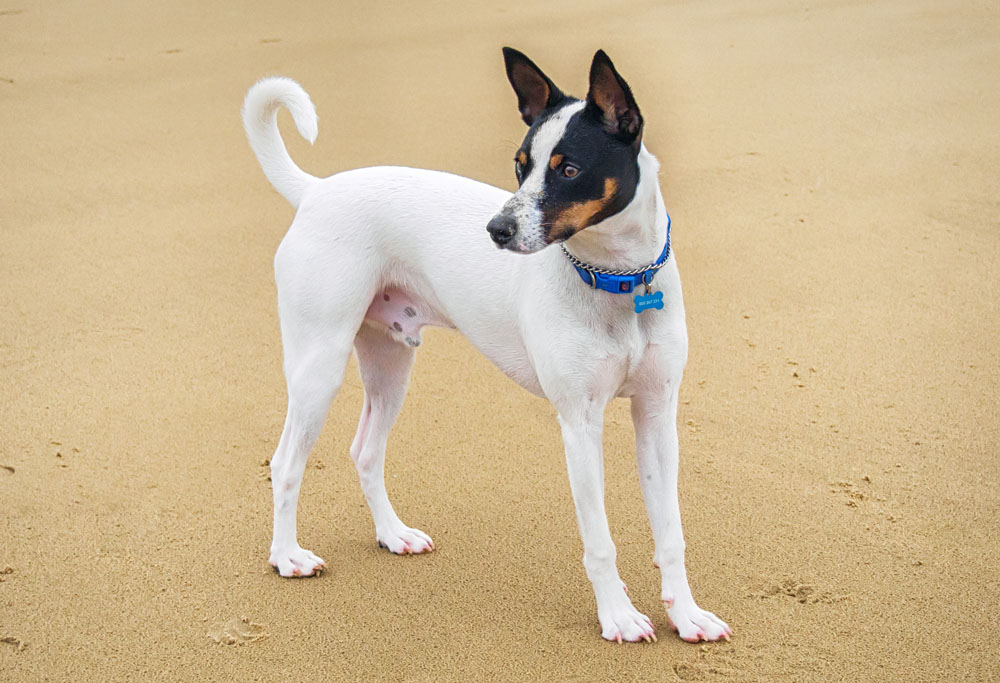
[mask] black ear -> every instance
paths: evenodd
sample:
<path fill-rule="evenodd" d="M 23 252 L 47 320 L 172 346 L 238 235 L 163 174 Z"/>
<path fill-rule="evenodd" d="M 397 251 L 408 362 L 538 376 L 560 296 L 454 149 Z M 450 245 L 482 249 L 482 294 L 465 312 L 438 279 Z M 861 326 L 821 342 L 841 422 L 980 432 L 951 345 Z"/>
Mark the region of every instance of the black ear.
<path fill-rule="evenodd" d="M 507 76 L 518 98 L 518 108 L 525 123 L 530 126 L 544 110 L 559 103 L 565 96 L 543 72 L 524 54 L 510 47 L 504 47 L 503 52 Z"/>
<path fill-rule="evenodd" d="M 603 50 L 598 50 L 593 59 L 590 74 L 590 87 L 587 97 L 587 110 L 602 121 L 607 132 L 638 149 L 641 142 L 643 120 L 629 87 L 623 78 L 619 75 L 611 61 Z"/>

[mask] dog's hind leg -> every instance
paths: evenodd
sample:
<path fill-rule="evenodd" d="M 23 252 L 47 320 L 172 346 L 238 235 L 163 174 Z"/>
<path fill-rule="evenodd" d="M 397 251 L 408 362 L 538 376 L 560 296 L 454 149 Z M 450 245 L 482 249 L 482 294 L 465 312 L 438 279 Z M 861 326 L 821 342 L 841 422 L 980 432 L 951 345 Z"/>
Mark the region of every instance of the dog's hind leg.
<path fill-rule="evenodd" d="M 364 315 L 366 297 L 370 297 L 375 285 L 360 278 L 336 280 L 329 274 L 340 274 L 329 269 L 324 272 L 313 267 L 315 263 L 295 253 L 294 245 L 290 247 L 285 240 L 276 259 L 276 273 L 284 359 L 284 368 L 288 392 L 288 410 L 282 435 L 270 464 L 274 503 L 273 539 L 270 550 L 270 563 L 283 576 L 311 576 L 325 567 L 322 559 L 299 545 L 297 538 L 296 517 L 299 492 L 308 456 L 320 433 L 331 402 L 342 384 L 353 341 Z"/>
<path fill-rule="evenodd" d="M 358 362 L 365 392 L 364 404 L 357 431 L 350 453 L 356 467 L 364 495 L 372 513 L 379 545 L 397 554 L 416 554 L 433 550 L 433 541 L 421 531 L 407 527 L 401 522 L 388 498 L 384 478 L 385 451 L 388 435 L 402 407 L 416 350 L 394 340 L 380 329 L 363 324 L 355 340 Z"/>
<path fill-rule="evenodd" d="M 273 536 L 269 560 L 282 576 L 311 576 L 326 567 L 321 558 L 299 546 L 297 538 L 296 521 L 298 496 L 308 456 L 320 433 L 330 404 L 342 382 L 350 351 L 350 336 L 343 335 L 344 339 L 337 341 L 326 339 L 315 342 L 315 349 L 296 349 L 292 359 L 286 344 L 286 375 L 288 386 L 288 410 L 281 438 L 270 464 L 274 504 Z"/>

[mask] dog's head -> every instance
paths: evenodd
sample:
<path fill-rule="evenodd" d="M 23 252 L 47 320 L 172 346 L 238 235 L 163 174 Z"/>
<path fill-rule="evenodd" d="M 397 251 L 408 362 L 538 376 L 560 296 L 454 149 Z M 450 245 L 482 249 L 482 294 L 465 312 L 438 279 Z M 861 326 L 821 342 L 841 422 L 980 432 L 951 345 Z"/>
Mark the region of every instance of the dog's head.
<path fill-rule="evenodd" d="M 566 95 L 523 53 L 508 47 L 503 50 L 508 78 L 517 96 L 519 111 L 529 129 L 514 159 L 519 188 L 486 227 L 497 246 L 519 253 L 533 253 L 552 243 L 564 241 L 576 233 L 621 211 L 632 201 L 639 181 L 638 156 L 642 140 L 643 121 L 629 87 L 602 49 L 596 53 L 591 64 L 589 93 L 584 101 Z"/>

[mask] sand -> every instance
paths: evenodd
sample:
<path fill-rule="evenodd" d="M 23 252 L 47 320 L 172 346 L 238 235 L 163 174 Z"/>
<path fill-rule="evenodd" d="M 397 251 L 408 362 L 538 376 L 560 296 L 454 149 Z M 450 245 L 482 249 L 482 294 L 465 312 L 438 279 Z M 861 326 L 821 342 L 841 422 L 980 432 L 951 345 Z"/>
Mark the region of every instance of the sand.
<path fill-rule="evenodd" d="M 0 680 L 556 680 L 917 681 L 1000 680 L 996 627 L 1000 607 L 998 452 L 1000 229 L 1000 11 L 995 3 L 929 0 L 671 3 L 304 3 L 9 2 L 0 14 Z M 636 475 L 627 402 L 610 405 L 606 423 L 607 501 L 621 572 L 638 607 L 654 617 L 659 643 L 617 646 L 600 640 L 552 407 L 512 384 L 453 331 L 429 331 L 388 450 L 388 488 L 403 519 L 433 535 L 436 553 L 402 559 L 380 550 L 347 451 L 360 407 L 361 385 L 353 364 L 308 467 L 300 505 L 300 539 L 330 565 L 319 579 L 282 580 L 266 565 L 272 504 L 266 466 L 282 426 L 285 399 L 271 262 L 293 211 L 267 183 L 246 143 L 238 115 L 244 92 L 259 76 L 281 74 L 300 80 L 319 107 L 320 139 L 311 148 L 281 119 L 293 158 L 317 175 L 383 162 L 443 169 L 513 189 L 512 155 L 523 133 L 499 52 L 508 43 L 528 53 L 564 89 L 582 95 L 592 53 L 602 46 L 630 82 L 646 119 L 646 146 L 659 157 L 687 304 L 691 351 L 680 400 L 681 488 L 689 575 L 697 599 L 736 629 L 732 643 L 689 646 L 668 631 Z"/>

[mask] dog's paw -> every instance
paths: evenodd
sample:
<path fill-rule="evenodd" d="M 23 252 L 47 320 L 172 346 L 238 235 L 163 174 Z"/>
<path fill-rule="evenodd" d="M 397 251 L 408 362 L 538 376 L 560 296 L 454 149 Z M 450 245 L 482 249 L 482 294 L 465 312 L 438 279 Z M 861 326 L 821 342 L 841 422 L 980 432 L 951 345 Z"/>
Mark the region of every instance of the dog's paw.
<path fill-rule="evenodd" d="M 296 546 L 290 551 L 271 551 L 269 564 L 276 569 L 282 577 L 303 577 L 317 575 L 325 568 L 325 562 L 313 553 L 300 547 Z"/>
<path fill-rule="evenodd" d="M 400 555 L 419 554 L 434 550 L 433 540 L 421 530 L 409 528 L 401 524 L 390 529 L 376 530 L 377 540 L 379 547 L 388 549 L 392 553 Z"/>
<path fill-rule="evenodd" d="M 688 642 L 713 641 L 723 639 L 728 641 L 732 633 L 732 629 L 723 621 L 710 612 L 701 609 L 692 601 L 681 604 L 677 602 L 672 604 L 668 601 L 664 601 L 672 629 L 677 632 L 680 638 Z"/>
<path fill-rule="evenodd" d="M 619 643 L 644 641 L 651 642 L 657 640 L 651 620 L 635 608 L 625 593 L 623 583 L 620 594 L 614 597 L 603 600 L 606 604 L 598 606 L 598 616 L 602 631 L 602 638 Z"/>

